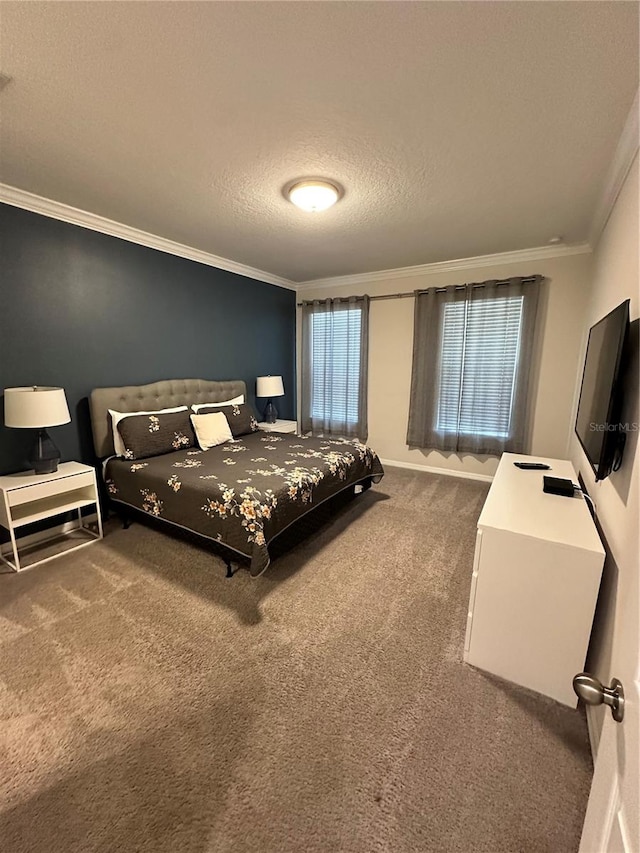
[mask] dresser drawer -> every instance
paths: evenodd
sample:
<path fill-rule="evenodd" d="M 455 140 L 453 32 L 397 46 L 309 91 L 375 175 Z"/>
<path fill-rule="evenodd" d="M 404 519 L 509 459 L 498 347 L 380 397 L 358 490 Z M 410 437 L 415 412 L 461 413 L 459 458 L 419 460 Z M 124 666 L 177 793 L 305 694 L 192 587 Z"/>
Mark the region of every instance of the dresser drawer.
<path fill-rule="evenodd" d="M 94 487 L 94 475 L 91 471 L 66 477 L 45 482 L 37 483 L 33 485 L 7 491 L 7 499 L 10 506 L 18 506 L 26 503 L 30 503 L 54 495 L 59 495 L 85 487 Z"/>
<path fill-rule="evenodd" d="M 480 561 L 482 542 L 482 530 L 478 528 L 477 533 L 471 584 L 465 636 L 465 644 L 464 649 L 467 653 L 470 647 L 472 627 L 478 576 L 480 565 Z"/>

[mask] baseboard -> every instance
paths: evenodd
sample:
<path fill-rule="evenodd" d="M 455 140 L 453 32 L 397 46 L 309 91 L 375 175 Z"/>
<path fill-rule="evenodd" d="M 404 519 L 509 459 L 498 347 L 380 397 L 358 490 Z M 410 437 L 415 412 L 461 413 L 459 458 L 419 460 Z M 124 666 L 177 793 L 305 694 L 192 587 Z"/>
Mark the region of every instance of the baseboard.
<path fill-rule="evenodd" d="M 489 475 L 425 465 L 382 458 L 380 460 L 382 464 L 387 466 L 419 471 L 436 474 L 491 483 L 493 480 L 493 475 Z"/>
<path fill-rule="evenodd" d="M 599 745 L 600 735 L 600 730 L 597 724 L 597 714 L 596 707 L 587 705 L 586 708 L 586 717 L 591 751 L 593 762 L 595 763 Z"/>
<path fill-rule="evenodd" d="M 17 537 L 18 541 L 19 547 L 26 547 L 40 543 L 72 531 L 77 528 L 77 520 L 74 520 L 51 526 L 44 530 L 33 533 L 23 537 Z M 0 547 L 0 552 L 3 556 L 12 554 L 12 549 L 11 542 L 5 542 Z M 83 517 L 83 522 L 86 524 L 97 522 L 97 513 L 93 512 Z"/>

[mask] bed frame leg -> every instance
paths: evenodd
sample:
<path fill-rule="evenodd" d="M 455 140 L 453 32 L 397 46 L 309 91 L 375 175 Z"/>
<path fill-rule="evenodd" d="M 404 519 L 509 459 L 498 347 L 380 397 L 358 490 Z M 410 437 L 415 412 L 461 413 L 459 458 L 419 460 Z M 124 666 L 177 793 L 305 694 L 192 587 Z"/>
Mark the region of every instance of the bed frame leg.
<path fill-rule="evenodd" d="M 230 560 L 225 560 L 226 569 L 226 573 L 225 577 L 228 578 L 232 578 L 234 573 L 232 569 L 232 565 Z"/>
<path fill-rule="evenodd" d="M 131 518 L 127 515 L 123 513 L 121 516 L 122 524 L 122 528 L 126 530 L 130 528 L 131 522 Z"/>

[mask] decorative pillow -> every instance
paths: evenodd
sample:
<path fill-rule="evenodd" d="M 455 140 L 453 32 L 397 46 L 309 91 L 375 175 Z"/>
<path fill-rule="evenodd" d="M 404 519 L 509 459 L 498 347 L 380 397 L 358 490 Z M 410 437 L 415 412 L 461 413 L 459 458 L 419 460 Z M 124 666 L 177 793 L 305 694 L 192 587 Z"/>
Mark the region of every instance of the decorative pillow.
<path fill-rule="evenodd" d="M 125 452 L 125 448 L 117 426 L 123 418 L 128 418 L 132 416 L 145 415 L 154 415 L 179 412 L 188 410 L 188 406 L 180 406 L 178 407 L 168 408 L 160 410 L 125 413 L 109 409 L 109 413 L 111 417 L 115 452 L 119 456 L 124 456 Z"/>
<path fill-rule="evenodd" d="M 259 427 L 252 408 L 249 404 L 240 404 L 238 405 L 230 405 L 219 407 L 213 410 L 224 413 L 228 421 L 233 437 L 236 438 L 240 436 L 258 431 Z M 198 414 L 205 414 L 211 411 L 211 409 L 201 409 Z"/>
<path fill-rule="evenodd" d="M 214 412 L 207 414 L 192 414 L 191 419 L 196 435 L 198 444 L 202 450 L 207 450 L 233 438 L 229 423 L 224 413 L 220 412 Z"/>
<path fill-rule="evenodd" d="M 118 427 L 125 448 L 124 457 L 128 459 L 139 459 L 194 447 L 195 437 L 189 416 L 188 408 L 183 411 L 172 413 L 164 413 L 132 416 L 120 421 Z"/>
<path fill-rule="evenodd" d="M 197 413 L 204 408 L 219 408 L 223 406 L 236 405 L 243 404 L 245 401 L 244 395 L 241 395 L 229 400 L 221 402 L 198 404 L 191 405 L 193 412 Z"/>

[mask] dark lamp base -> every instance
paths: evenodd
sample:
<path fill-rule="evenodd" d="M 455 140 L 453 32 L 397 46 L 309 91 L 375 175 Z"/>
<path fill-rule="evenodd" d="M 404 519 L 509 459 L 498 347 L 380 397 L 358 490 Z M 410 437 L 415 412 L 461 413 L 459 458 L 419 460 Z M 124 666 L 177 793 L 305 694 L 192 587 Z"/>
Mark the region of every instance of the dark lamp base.
<path fill-rule="evenodd" d="M 36 440 L 29 454 L 28 461 L 36 474 L 51 474 L 57 471 L 60 458 L 60 453 L 58 449 L 47 433 L 46 429 L 39 429 Z"/>
<path fill-rule="evenodd" d="M 275 406 L 271 400 L 269 400 L 264 410 L 263 416 L 266 423 L 272 424 L 276 422 L 277 418 L 277 410 Z"/>

